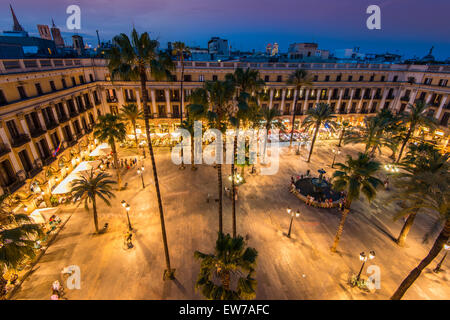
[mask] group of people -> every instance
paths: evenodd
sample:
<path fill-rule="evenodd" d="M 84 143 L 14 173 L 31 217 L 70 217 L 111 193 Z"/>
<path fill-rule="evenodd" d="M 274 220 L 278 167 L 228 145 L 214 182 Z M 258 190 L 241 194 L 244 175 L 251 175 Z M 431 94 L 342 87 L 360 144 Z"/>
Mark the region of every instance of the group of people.
<path fill-rule="evenodd" d="M 129 169 L 136 166 L 138 162 L 138 161 L 136 157 L 132 158 L 120 158 L 122 159 L 118 160 L 118 164 L 120 167 L 121 168 L 125 168 Z M 102 165 L 106 165 L 106 169 L 109 169 L 110 167 L 115 169 L 114 162 L 112 162 L 109 156 L 106 160 L 102 159 Z"/>
<path fill-rule="evenodd" d="M 64 294 L 64 289 L 63 287 L 58 280 L 57 280 L 53 282 L 52 287 L 52 291 L 51 300 L 58 300 L 65 299 Z"/>

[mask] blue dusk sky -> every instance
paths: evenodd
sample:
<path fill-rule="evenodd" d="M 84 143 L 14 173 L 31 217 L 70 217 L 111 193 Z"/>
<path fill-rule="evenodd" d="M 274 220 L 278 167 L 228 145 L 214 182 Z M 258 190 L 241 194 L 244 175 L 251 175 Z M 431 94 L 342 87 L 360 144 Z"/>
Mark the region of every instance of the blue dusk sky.
<path fill-rule="evenodd" d="M 438 60 L 450 57 L 450 0 L 225 0 L 59 0 L 10 0 L 21 25 L 32 35 L 37 35 L 37 24 L 51 24 L 52 17 L 61 29 L 66 42 L 71 43 L 70 37 L 74 32 L 66 29 L 66 9 L 69 5 L 76 4 L 81 8 L 81 29 L 76 33 L 84 36 L 86 43 L 96 46 L 97 42 L 95 30 L 99 30 L 102 41 L 109 40 L 115 35 L 121 32 L 129 33 L 133 25 L 141 32 L 147 31 L 165 47 L 168 41 L 183 41 L 189 45 L 205 47 L 212 36 L 217 36 L 228 39 L 233 49 L 264 51 L 266 44 L 277 42 L 281 52 L 285 52 L 291 42 L 317 42 L 320 49 L 339 49 L 359 47 L 361 52 L 389 52 L 401 54 L 407 57 L 422 57 L 427 54 L 431 46 L 435 47 L 433 53 Z M 366 8 L 373 3 L 381 8 L 381 30 L 368 30 L 366 26 L 367 17 Z M 9 30 L 13 27 L 8 1 L 2 1 L 0 12 L 0 30 Z"/>

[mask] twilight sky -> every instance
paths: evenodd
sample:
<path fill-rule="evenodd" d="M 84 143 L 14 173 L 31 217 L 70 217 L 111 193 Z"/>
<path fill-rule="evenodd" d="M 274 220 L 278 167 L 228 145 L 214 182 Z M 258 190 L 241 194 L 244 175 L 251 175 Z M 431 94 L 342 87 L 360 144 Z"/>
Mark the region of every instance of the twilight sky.
<path fill-rule="evenodd" d="M 66 8 L 73 3 L 81 7 L 81 30 L 77 33 L 84 36 L 87 43 L 97 45 L 95 30 L 99 30 L 102 42 L 121 32 L 129 33 L 133 24 L 140 32 L 149 31 L 151 36 L 159 39 L 164 48 L 169 41 L 183 41 L 189 45 L 205 47 L 210 37 L 219 36 L 228 39 L 234 49 L 263 51 L 267 43 L 278 42 L 281 51 L 286 52 L 289 44 L 295 42 L 318 42 L 321 49 L 343 49 L 357 46 L 361 48 L 361 52 L 390 52 L 403 54 L 407 57 L 424 56 L 433 44 L 435 57 L 442 59 L 450 58 L 450 0 L 78 0 L 10 0 L 21 24 L 32 35 L 37 35 L 37 24 L 51 24 L 51 17 L 61 29 L 67 43 L 74 32 L 66 29 Z M 366 8 L 372 4 L 380 5 L 381 11 L 381 30 L 368 30 L 366 26 Z M 2 1 L 0 8 L 0 30 L 10 30 L 13 25 L 7 1 Z"/>

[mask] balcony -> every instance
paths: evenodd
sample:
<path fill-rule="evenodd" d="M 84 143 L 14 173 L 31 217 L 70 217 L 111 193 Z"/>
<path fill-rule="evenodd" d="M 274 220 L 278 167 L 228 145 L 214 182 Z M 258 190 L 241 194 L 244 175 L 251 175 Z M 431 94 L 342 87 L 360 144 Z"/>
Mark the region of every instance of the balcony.
<path fill-rule="evenodd" d="M 395 98 L 394 95 L 389 95 L 385 98 L 388 99 L 394 99 Z"/>
<path fill-rule="evenodd" d="M 34 128 L 30 129 L 30 133 L 31 137 L 36 138 L 44 134 L 45 134 L 46 130 L 42 129 L 44 128 L 38 127 L 40 128 Z"/>
<path fill-rule="evenodd" d="M 42 159 L 43 165 L 46 166 L 50 165 L 52 163 L 56 160 L 56 157 L 50 156 L 44 159 Z"/>
<path fill-rule="evenodd" d="M 107 97 L 106 99 L 108 103 L 117 103 L 118 101 L 117 97 Z"/>
<path fill-rule="evenodd" d="M 0 156 L 2 156 L 9 153 L 11 150 L 9 146 L 3 143 L 0 143 Z"/>
<path fill-rule="evenodd" d="M 28 179 L 30 179 L 34 177 L 42 171 L 42 166 L 40 166 L 34 165 L 32 169 L 26 172 L 26 175 Z"/>
<path fill-rule="evenodd" d="M 19 147 L 31 141 L 31 139 L 29 135 L 25 134 L 19 134 L 19 135 L 12 137 L 12 147 Z"/>
<path fill-rule="evenodd" d="M 57 127 L 58 127 L 59 123 L 56 120 L 52 119 L 48 122 L 46 122 L 46 126 L 47 130 L 51 130 Z"/>
<path fill-rule="evenodd" d="M 409 101 L 410 97 L 408 96 L 403 96 L 402 98 L 401 96 L 401 101 Z"/>

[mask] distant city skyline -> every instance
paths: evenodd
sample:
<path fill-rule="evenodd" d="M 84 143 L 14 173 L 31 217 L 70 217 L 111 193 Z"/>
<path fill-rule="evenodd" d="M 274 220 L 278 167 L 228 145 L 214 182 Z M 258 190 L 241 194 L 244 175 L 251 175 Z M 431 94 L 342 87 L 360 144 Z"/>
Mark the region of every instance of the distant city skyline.
<path fill-rule="evenodd" d="M 85 38 L 85 42 L 93 46 L 97 44 L 96 32 L 98 28 L 102 42 L 111 40 L 113 36 L 121 32 L 129 34 L 134 25 L 139 32 L 147 31 L 161 42 L 161 47 L 166 47 L 169 41 L 183 41 L 190 46 L 207 47 L 207 41 L 215 35 L 229 40 L 232 50 L 249 51 L 253 49 L 263 52 L 267 44 L 277 42 L 281 52 L 286 52 L 289 44 L 296 42 L 315 42 L 319 44 L 319 48 L 328 50 L 360 47 L 360 52 L 371 53 L 397 53 L 409 58 L 415 56 L 422 58 L 434 46 L 433 55 L 438 59 L 444 60 L 450 57 L 450 23 L 447 16 L 450 9 L 449 0 L 433 0 L 433 7 L 422 0 L 388 0 L 380 1 L 358 0 L 326 0 L 304 1 L 280 0 L 276 2 L 265 0 L 230 0 L 226 2 L 214 0 L 154 0 L 150 2 L 143 0 L 134 0 L 130 3 L 117 0 L 73 1 L 69 0 L 32 2 L 28 0 L 16 0 L 11 3 L 21 24 L 30 35 L 38 36 L 37 24 L 51 25 L 51 18 L 61 30 L 66 44 L 72 44 L 71 35 L 78 34 Z M 66 29 L 66 8 L 73 3 L 81 7 L 81 30 L 74 32 Z M 371 3 L 381 7 L 381 30 L 367 30 L 366 25 L 366 9 Z M 0 17 L 0 31 L 11 30 L 12 22 L 8 4 L 3 2 Z"/>

